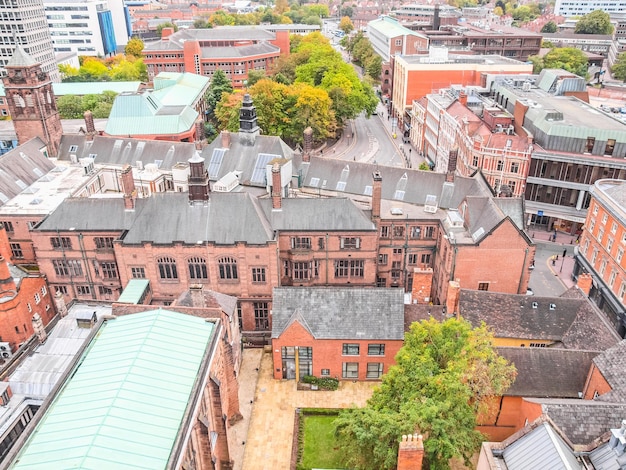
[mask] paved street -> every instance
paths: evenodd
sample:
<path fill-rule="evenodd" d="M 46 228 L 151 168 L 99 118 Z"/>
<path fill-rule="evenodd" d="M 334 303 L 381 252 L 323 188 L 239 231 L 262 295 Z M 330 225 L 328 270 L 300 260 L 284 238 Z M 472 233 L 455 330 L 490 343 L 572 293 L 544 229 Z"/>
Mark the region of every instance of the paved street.
<path fill-rule="evenodd" d="M 558 233 L 556 242 L 548 241 L 553 232 L 547 232 L 543 230 L 534 230 L 532 229 L 527 232 L 533 239 L 536 244 L 535 268 L 531 275 L 529 286 L 535 295 L 540 296 L 559 296 L 564 292 L 575 284 L 571 277 L 574 265 L 573 252 L 575 244 L 576 236 L 572 236 L 562 233 Z M 565 258 L 562 257 L 564 249 L 567 252 Z"/>

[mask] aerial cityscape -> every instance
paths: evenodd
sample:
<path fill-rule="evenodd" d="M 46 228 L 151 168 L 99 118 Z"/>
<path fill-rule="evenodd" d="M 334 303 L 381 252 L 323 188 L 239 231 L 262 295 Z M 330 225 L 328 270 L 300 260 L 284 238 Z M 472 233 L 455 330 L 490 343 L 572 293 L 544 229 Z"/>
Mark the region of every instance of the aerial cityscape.
<path fill-rule="evenodd" d="M 552 2 L 464 0 L 291 2 L 138 0 L 0 0 L 0 469 L 369 470 L 473 469 L 486 470 L 626 470 L 626 82 L 626 1 L 558 0 Z"/>

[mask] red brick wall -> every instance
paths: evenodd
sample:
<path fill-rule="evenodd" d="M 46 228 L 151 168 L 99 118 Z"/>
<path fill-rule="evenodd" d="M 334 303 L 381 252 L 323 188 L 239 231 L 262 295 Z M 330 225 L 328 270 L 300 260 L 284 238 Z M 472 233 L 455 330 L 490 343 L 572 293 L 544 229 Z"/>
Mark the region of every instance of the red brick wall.
<path fill-rule="evenodd" d="M 356 340 L 352 339 L 338 340 L 316 340 L 299 323 L 295 322 L 284 331 L 280 337 L 272 340 L 274 368 L 274 378 L 282 379 L 282 364 L 281 347 L 313 347 L 313 375 L 320 377 L 322 368 L 331 370 L 329 376 L 342 379 L 342 363 L 347 362 L 355 362 L 359 364 L 358 379 L 344 379 L 348 380 L 366 380 L 367 363 L 383 363 L 383 373 L 387 372 L 389 367 L 395 363 L 394 358 L 402 344 L 402 340 Z M 385 343 L 385 356 L 367 356 L 368 344 L 376 344 Z M 344 343 L 359 344 L 360 355 L 342 356 L 342 348 Z"/>
<path fill-rule="evenodd" d="M 587 379 L 583 392 L 583 399 L 589 400 L 593 399 L 595 394 L 601 395 L 608 392 L 612 390 L 610 386 L 604 377 L 594 364 L 592 364 Z"/>
<path fill-rule="evenodd" d="M 280 48 L 280 54 L 289 55 L 290 51 L 290 40 L 288 31 L 276 31 L 276 39 L 272 41 L 270 43 Z"/>

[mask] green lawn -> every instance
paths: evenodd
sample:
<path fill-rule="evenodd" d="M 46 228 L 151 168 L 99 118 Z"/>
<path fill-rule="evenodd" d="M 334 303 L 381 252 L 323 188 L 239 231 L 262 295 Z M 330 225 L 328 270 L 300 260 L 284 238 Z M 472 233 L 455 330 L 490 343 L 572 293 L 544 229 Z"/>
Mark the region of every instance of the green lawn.
<path fill-rule="evenodd" d="M 301 464 L 304 468 L 337 469 L 343 468 L 339 458 L 340 454 L 335 447 L 335 440 L 333 432 L 333 422 L 337 416 L 319 415 L 304 415 L 304 449 Z"/>

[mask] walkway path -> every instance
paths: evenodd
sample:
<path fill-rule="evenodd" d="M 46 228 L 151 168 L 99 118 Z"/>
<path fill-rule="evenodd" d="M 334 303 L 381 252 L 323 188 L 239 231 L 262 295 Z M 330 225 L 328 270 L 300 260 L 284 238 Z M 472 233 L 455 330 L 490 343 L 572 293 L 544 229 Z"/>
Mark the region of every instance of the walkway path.
<path fill-rule="evenodd" d="M 291 457 L 295 408 L 301 407 L 347 408 L 352 405 L 363 406 L 372 393 L 375 383 L 353 382 L 341 382 L 339 390 L 333 392 L 311 391 L 296 391 L 296 381 L 276 380 L 272 378 L 272 358 L 270 353 L 265 353 L 262 358 L 260 372 L 244 455 L 243 470 L 289 470 Z"/>

